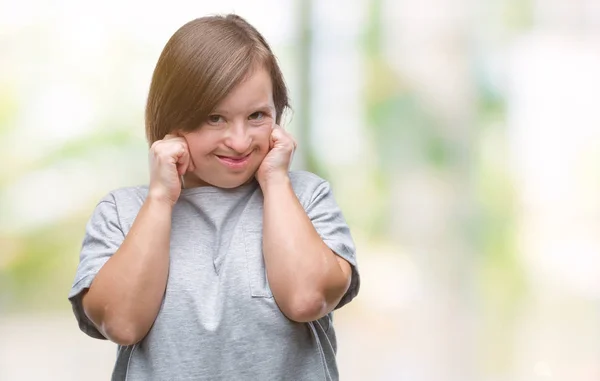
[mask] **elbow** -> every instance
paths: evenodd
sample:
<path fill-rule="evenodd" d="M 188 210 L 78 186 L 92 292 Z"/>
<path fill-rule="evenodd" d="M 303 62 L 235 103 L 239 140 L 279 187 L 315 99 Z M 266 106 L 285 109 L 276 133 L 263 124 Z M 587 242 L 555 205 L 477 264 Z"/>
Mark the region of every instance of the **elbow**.
<path fill-rule="evenodd" d="M 83 312 L 101 334 L 110 341 L 122 346 L 129 346 L 134 345 L 141 341 L 147 334 L 152 326 L 153 322 L 136 313 L 130 309 L 114 308 L 110 304 L 96 298 L 88 291 L 82 296 L 82 302 Z"/>
<path fill-rule="evenodd" d="M 327 313 L 327 303 L 324 295 L 314 294 L 312 295 L 302 295 L 291 298 L 290 302 L 281 307 L 282 311 L 287 318 L 298 323 L 303 323 L 316 320 L 323 316 Z"/>
<path fill-rule="evenodd" d="M 146 333 L 143 333 L 132 324 L 122 324 L 118 325 L 104 324 L 102 327 L 102 332 L 106 338 L 115 343 L 122 346 L 129 346 L 134 345 L 138 343 L 145 337 Z"/>
<path fill-rule="evenodd" d="M 303 323 L 318 320 L 333 310 L 342 298 L 349 286 L 349 280 L 341 279 L 338 283 L 330 285 L 330 287 L 323 290 L 314 290 L 310 292 L 296 293 L 285 298 L 286 302 L 278 304 L 283 314 L 289 319 L 296 322 Z"/>
<path fill-rule="evenodd" d="M 117 318 L 111 317 L 110 315 L 97 313 L 88 309 L 83 309 L 86 315 L 102 335 L 107 339 L 121 346 L 128 346 L 136 344 L 142 340 L 146 335 L 148 331 L 143 329 L 140 325 L 135 323 L 133 319 L 129 319 L 121 317 Z"/>

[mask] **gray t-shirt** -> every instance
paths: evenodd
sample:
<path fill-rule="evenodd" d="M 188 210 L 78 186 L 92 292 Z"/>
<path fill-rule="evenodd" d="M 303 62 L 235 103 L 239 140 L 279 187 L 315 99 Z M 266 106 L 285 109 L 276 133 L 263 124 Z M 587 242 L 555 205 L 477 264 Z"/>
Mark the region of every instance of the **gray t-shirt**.
<path fill-rule="evenodd" d="M 112 380 L 335 380 L 339 378 L 335 358 L 337 344 L 331 314 L 313 322 L 300 324 L 287 319 L 277 307 L 267 280 L 262 251 L 262 224 L 263 196 L 257 181 L 230 190 L 211 187 L 184 189 L 173 210 L 170 249 L 170 267 L 164 300 L 153 326 L 146 337 L 135 346 L 118 346 L 117 358 Z M 105 339 L 86 316 L 82 309 L 81 292 L 90 286 L 97 272 L 122 243 L 147 195 L 148 187 L 133 187 L 114 190 L 99 202 L 87 226 L 74 283 L 69 295 L 80 329 L 91 337 Z M 357 295 L 360 283 L 354 245 L 349 229 L 326 181 L 308 172 L 290 172 L 293 189 L 324 242 L 336 253 L 352 264 L 352 280 L 348 291 L 336 308 L 349 302 Z"/>

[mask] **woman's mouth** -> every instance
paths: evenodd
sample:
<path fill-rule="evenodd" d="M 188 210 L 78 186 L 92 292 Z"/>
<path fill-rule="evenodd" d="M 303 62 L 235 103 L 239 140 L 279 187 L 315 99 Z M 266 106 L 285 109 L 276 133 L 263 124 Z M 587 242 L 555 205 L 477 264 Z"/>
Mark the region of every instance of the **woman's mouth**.
<path fill-rule="evenodd" d="M 226 166 L 232 169 L 240 169 L 244 167 L 249 162 L 250 154 L 243 156 L 224 156 L 216 155 L 219 161 Z"/>

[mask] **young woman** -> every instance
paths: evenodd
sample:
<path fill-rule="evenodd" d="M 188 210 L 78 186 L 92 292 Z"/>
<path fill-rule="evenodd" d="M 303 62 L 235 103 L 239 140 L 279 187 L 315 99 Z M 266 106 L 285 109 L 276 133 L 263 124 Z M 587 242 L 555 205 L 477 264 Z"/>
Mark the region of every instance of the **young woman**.
<path fill-rule="evenodd" d="M 182 26 L 167 43 L 154 70 L 146 108 L 146 131 L 150 146 L 150 185 L 113 190 L 98 203 L 86 229 L 75 279 L 69 298 L 81 329 L 91 337 L 110 340 L 120 345 L 112 380 L 336 380 L 338 376 L 335 358 L 336 341 L 331 312 L 351 301 L 358 294 L 359 284 L 354 243 L 328 182 L 311 173 L 288 169 L 296 145 L 292 137 L 278 125 L 289 103 L 283 77 L 270 47 L 257 30 L 237 15 L 198 18 Z"/>

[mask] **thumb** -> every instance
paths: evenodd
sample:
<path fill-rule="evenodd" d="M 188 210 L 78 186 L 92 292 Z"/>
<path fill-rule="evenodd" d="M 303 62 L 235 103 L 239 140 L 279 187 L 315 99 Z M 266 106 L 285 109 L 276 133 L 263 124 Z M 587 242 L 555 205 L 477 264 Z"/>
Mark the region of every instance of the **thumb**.
<path fill-rule="evenodd" d="M 274 144 L 275 144 L 283 139 L 284 133 L 281 128 L 282 127 L 276 126 L 275 126 L 272 131 L 271 135 L 271 139 Z"/>

